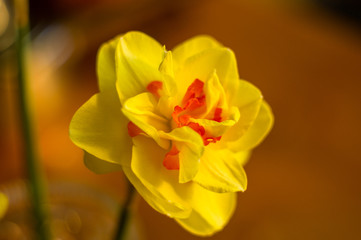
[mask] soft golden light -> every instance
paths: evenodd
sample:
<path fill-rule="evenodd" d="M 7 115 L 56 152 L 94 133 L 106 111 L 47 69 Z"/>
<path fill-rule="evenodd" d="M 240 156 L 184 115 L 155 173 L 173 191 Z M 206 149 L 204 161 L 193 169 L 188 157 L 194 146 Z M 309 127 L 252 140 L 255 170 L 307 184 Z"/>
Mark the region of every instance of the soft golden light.
<path fill-rule="evenodd" d="M 3 0 L 0 0 L 0 38 L 3 35 L 7 28 L 9 23 L 9 12 Z"/>

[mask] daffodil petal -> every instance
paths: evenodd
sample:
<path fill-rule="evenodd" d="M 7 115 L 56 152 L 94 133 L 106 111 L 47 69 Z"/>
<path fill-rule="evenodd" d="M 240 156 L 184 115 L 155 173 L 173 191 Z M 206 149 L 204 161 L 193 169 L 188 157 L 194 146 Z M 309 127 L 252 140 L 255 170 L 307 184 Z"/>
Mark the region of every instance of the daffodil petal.
<path fill-rule="evenodd" d="M 177 92 L 177 86 L 175 82 L 174 75 L 174 67 L 172 53 L 171 51 L 166 51 L 165 56 L 159 67 L 159 71 L 163 74 L 164 78 L 164 83 L 162 91 L 163 91 L 163 95 L 169 96 L 167 97 L 174 96 Z"/>
<path fill-rule="evenodd" d="M 180 127 L 182 128 L 177 128 L 173 130 L 169 133 L 161 133 L 161 137 L 168 139 L 173 141 L 179 151 L 179 161 L 180 165 L 179 172 L 179 183 L 184 183 L 188 182 L 194 178 L 198 172 L 200 161 L 201 156 L 203 155 L 204 147 L 203 141 L 199 134 L 192 129 L 188 127 Z"/>
<path fill-rule="evenodd" d="M 86 167 L 92 171 L 97 174 L 103 174 L 121 170 L 122 169 L 121 165 L 117 164 L 102 160 L 84 151 L 84 163 Z"/>
<path fill-rule="evenodd" d="M 251 154 L 251 151 L 247 150 L 243 151 L 238 151 L 238 150 L 236 151 L 232 151 L 232 153 L 235 158 L 240 165 L 243 166 L 247 163 L 250 158 Z"/>
<path fill-rule="evenodd" d="M 195 79 L 199 79 L 203 81 L 211 77 L 214 72 L 215 71 L 224 90 L 227 96 L 233 96 L 236 90 L 239 83 L 239 77 L 238 73 L 236 60 L 234 54 L 230 49 L 224 48 L 211 48 L 189 58 L 188 58 L 183 67 L 176 72 L 175 77 L 178 87 L 180 95 L 183 96 L 186 91 L 188 87 Z"/>
<path fill-rule="evenodd" d="M 229 112 L 229 114 L 228 119 L 223 121 L 219 122 L 213 120 L 205 119 L 200 119 L 190 118 L 191 122 L 197 123 L 204 127 L 207 133 L 211 135 L 216 137 L 221 136 L 229 129 L 233 126 L 239 121 L 240 115 L 238 108 L 234 107 L 232 107 Z"/>
<path fill-rule="evenodd" d="M 271 109 L 267 103 L 263 101 L 260 109 L 256 119 L 251 126 L 241 138 L 235 141 L 230 142 L 226 143 L 228 148 L 234 151 L 240 151 L 249 150 L 257 146 L 265 137 L 269 132 L 273 125 L 274 120 L 273 115 Z"/>
<path fill-rule="evenodd" d="M 173 78 L 174 76 L 174 70 L 173 61 L 172 52 L 170 51 L 165 51 L 165 55 L 164 58 L 161 63 L 159 67 L 159 71 L 164 74 L 167 75 L 168 75 Z"/>
<path fill-rule="evenodd" d="M 249 82 L 244 80 L 238 80 L 239 84 L 237 84 L 236 94 L 231 97 L 230 101 L 233 106 L 236 106 L 241 109 L 247 107 L 247 106 L 259 103 L 263 98 L 262 94 L 259 89 Z"/>
<path fill-rule="evenodd" d="M 166 118 L 170 120 L 173 112 L 174 110 L 175 103 L 175 99 L 176 98 L 164 95 L 159 98 L 156 111 L 160 113 L 164 118 Z"/>
<path fill-rule="evenodd" d="M 99 88 L 101 92 L 107 91 L 116 92 L 115 84 L 116 84 L 115 58 L 115 51 L 118 43 L 121 36 L 118 36 L 113 39 L 103 44 L 100 48 L 98 52 L 97 59 L 97 72 L 98 78 Z"/>
<path fill-rule="evenodd" d="M 141 32 L 135 31 L 131 31 L 122 36 L 120 40 L 122 48 L 124 54 L 129 60 L 133 60 L 135 58 L 139 58 L 150 66 L 158 69 L 160 64 L 164 57 L 165 51 L 162 45 L 155 40 L 151 37 Z"/>
<path fill-rule="evenodd" d="M 235 199 L 236 195 L 229 193 L 220 194 L 209 191 L 195 183 L 191 183 L 182 184 L 178 183 L 178 172 L 166 170 L 162 164 L 162 160 L 167 151 L 158 147 L 152 139 L 142 136 L 138 136 L 132 139 L 134 143 L 133 152 L 133 156 L 131 165 L 131 169 L 123 168 L 124 172 L 139 192 L 150 205 L 160 212 L 176 219 L 179 223 L 192 232 L 199 235 L 208 235 L 223 228 L 233 213 L 236 203 Z"/>
<path fill-rule="evenodd" d="M 129 121 L 121 112 L 121 108 L 119 100 L 115 99 L 112 94 L 106 94 L 98 93 L 91 97 L 75 114 L 70 124 L 70 137 L 74 144 L 100 159 L 113 163 L 124 165 L 131 156 L 131 139 L 125 130 Z"/>
<path fill-rule="evenodd" d="M 210 147 L 208 147 L 204 153 L 203 157 L 201 159 L 201 164 L 197 175 L 193 180 L 208 190 L 220 193 L 229 192 L 245 191 L 247 187 L 247 177 L 242 165 L 245 160 L 248 156 L 247 152 L 243 152 L 243 155 L 235 154 L 231 151 L 227 149 L 219 150 L 220 149 L 215 150 Z"/>
<path fill-rule="evenodd" d="M 160 44 L 152 38 L 140 32 L 129 32 L 121 37 L 117 45 L 115 57 L 116 66 L 117 84 L 116 82 L 117 89 L 121 102 L 140 93 L 145 91 L 148 84 L 153 81 L 159 81 L 163 82 L 163 74 L 159 71 L 159 67 L 163 59 L 165 54 L 164 50 Z"/>
<path fill-rule="evenodd" d="M 8 199 L 6 195 L 0 192 L 0 219 L 4 216 L 8 208 L 9 203 Z"/>
<path fill-rule="evenodd" d="M 263 98 L 261 92 L 253 85 L 247 81 L 241 80 L 238 86 L 237 93 L 231 101 L 231 105 L 238 107 L 240 113 L 240 117 L 237 123 L 222 136 L 222 142 L 235 141 L 241 138 L 252 124 L 255 120 L 258 114 Z"/>
<path fill-rule="evenodd" d="M 204 87 L 206 98 L 206 104 L 207 110 L 206 114 L 209 114 L 213 109 L 218 108 L 222 108 L 222 111 L 227 111 L 228 109 L 228 105 L 226 99 L 226 95 L 222 85 L 221 84 L 218 77 L 217 73 L 214 71 L 210 78 L 208 78 L 205 82 Z"/>
<path fill-rule="evenodd" d="M 199 35 L 188 40 L 177 46 L 172 50 L 174 57 L 174 59 L 178 65 L 182 65 L 188 58 L 208 49 L 217 47 L 221 47 L 222 45 L 212 37 L 205 35 Z"/>
<path fill-rule="evenodd" d="M 191 214 L 188 218 L 184 219 L 176 219 L 177 222 L 187 230 L 192 233 L 201 236 L 207 236 L 211 235 L 220 230 L 227 224 L 230 218 L 233 214 L 236 206 L 236 193 L 217 193 L 209 191 L 202 187 L 197 184 L 193 184 L 191 193 L 188 193 L 188 197 L 187 201 L 191 204 L 193 210 Z"/>
<path fill-rule="evenodd" d="M 155 140 L 159 145 L 165 149 L 168 149 L 171 143 L 167 140 L 160 138 L 159 131 L 163 131 L 167 132 L 170 131 L 169 121 L 161 115 L 156 113 L 157 107 L 157 102 L 154 96 L 150 93 L 146 92 L 147 93 L 142 93 L 128 99 L 123 105 L 122 111 L 126 117 L 136 125 Z"/>
<path fill-rule="evenodd" d="M 140 135 L 133 138 L 133 148 L 131 165 L 131 169 L 125 168 L 123 170 L 132 183 L 148 203 L 158 211 L 171 217 L 178 218 L 184 218 L 188 217 L 191 211 L 189 204 L 179 197 L 179 192 L 182 192 L 186 186 L 181 186 L 178 182 L 178 171 L 172 171 L 168 170 L 163 166 L 162 162 L 167 151 L 161 148 L 150 138 Z"/>

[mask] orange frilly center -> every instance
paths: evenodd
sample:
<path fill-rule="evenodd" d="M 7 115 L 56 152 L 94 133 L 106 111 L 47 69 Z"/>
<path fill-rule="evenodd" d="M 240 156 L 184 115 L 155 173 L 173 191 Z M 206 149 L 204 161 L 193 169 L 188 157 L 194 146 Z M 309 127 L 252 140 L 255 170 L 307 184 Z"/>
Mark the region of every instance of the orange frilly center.
<path fill-rule="evenodd" d="M 206 146 L 211 143 L 215 143 L 221 139 L 221 136 L 213 136 L 208 133 L 203 126 L 198 123 L 192 122 L 192 119 L 198 119 L 206 110 L 206 97 L 203 89 L 205 84 L 199 79 L 195 79 L 191 85 L 188 88 L 184 96 L 180 105 L 176 105 L 172 114 L 172 128 L 188 126 L 196 132 L 202 137 L 204 146 Z M 179 170 L 179 151 L 173 142 L 169 152 L 164 156 L 163 165 L 169 170 Z M 147 85 L 147 90 L 159 99 L 162 89 L 162 82 L 158 81 L 153 81 Z M 137 126 L 133 122 L 128 122 L 128 132 L 129 136 L 134 137 L 144 132 Z M 222 120 L 222 108 L 215 107 L 213 116 L 210 120 L 221 122 Z"/>

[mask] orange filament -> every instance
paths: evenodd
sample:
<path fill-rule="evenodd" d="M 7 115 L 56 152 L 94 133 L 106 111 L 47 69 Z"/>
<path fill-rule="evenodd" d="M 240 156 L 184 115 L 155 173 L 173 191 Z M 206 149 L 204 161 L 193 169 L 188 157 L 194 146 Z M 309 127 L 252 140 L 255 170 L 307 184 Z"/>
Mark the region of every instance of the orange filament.
<path fill-rule="evenodd" d="M 203 89 L 204 83 L 198 79 L 195 79 L 193 83 L 189 86 L 183 98 L 182 103 L 184 105 L 190 104 L 188 103 L 190 102 L 188 101 L 197 99 L 200 103 L 200 104 L 204 104 L 205 96 Z"/>
<path fill-rule="evenodd" d="M 143 130 L 142 130 L 136 125 L 132 122 L 130 121 L 127 126 L 128 130 L 128 134 L 130 137 L 134 137 L 140 134 L 140 133 L 144 133 Z"/>
<path fill-rule="evenodd" d="M 154 95 L 159 98 L 160 96 L 160 91 L 162 90 L 163 84 L 162 82 L 158 81 L 153 81 L 149 83 L 147 87 L 147 90 Z"/>
<path fill-rule="evenodd" d="M 222 108 L 216 108 L 215 111 L 213 120 L 219 122 L 221 122 L 222 118 L 221 117 L 222 112 Z"/>
<path fill-rule="evenodd" d="M 196 115 L 201 111 L 203 106 L 205 106 L 205 95 L 203 91 L 203 89 L 204 83 L 198 79 L 196 79 L 188 88 L 186 92 L 182 101 L 183 108 L 177 105 L 176 107 L 175 105 L 174 111 L 172 114 L 173 119 L 177 125 L 178 127 L 187 126 L 188 126 L 190 117 Z"/>
<path fill-rule="evenodd" d="M 204 127 L 198 124 L 198 123 L 191 122 L 188 124 L 186 125 L 189 126 L 191 128 L 200 135 L 203 136 L 205 135 L 205 131 Z"/>
<path fill-rule="evenodd" d="M 173 145 L 171 149 L 165 156 L 163 161 L 163 165 L 169 170 L 179 170 L 179 151 L 173 143 Z"/>
<path fill-rule="evenodd" d="M 219 136 L 217 137 L 204 137 L 203 139 L 205 147 L 206 146 L 210 143 L 215 143 L 220 140 L 221 140 L 221 137 L 223 136 Z"/>

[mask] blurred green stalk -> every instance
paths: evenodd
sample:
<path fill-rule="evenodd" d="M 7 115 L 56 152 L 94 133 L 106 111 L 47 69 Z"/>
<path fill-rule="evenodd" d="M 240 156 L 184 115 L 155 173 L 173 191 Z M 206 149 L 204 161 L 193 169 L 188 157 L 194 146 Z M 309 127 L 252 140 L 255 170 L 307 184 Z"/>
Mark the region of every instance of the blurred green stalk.
<path fill-rule="evenodd" d="M 35 148 L 35 141 L 33 133 L 29 108 L 29 99 L 27 89 L 27 61 L 26 52 L 29 40 L 28 2 L 25 0 L 14 0 L 15 6 L 16 40 L 15 44 L 16 48 L 18 91 L 18 100 L 20 115 L 21 130 L 24 150 L 25 169 L 29 182 L 29 195 L 32 206 L 32 209 L 34 217 L 35 239 L 44 240 L 50 240 L 51 238 L 47 213 L 45 202 L 45 189 L 43 179 L 43 175 L 41 170 L 39 160 Z"/>
<path fill-rule="evenodd" d="M 132 184 L 126 178 L 127 187 L 128 187 L 127 191 L 127 195 L 124 203 L 120 210 L 119 214 L 118 225 L 115 233 L 114 240 L 125 240 L 126 236 L 127 236 L 127 228 L 129 228 L 128 223 L 129 225 L 130 219 L 131 209 L 130 209 L 133 197 L 134 197 L 136 191 L 135 190 Z"/>

